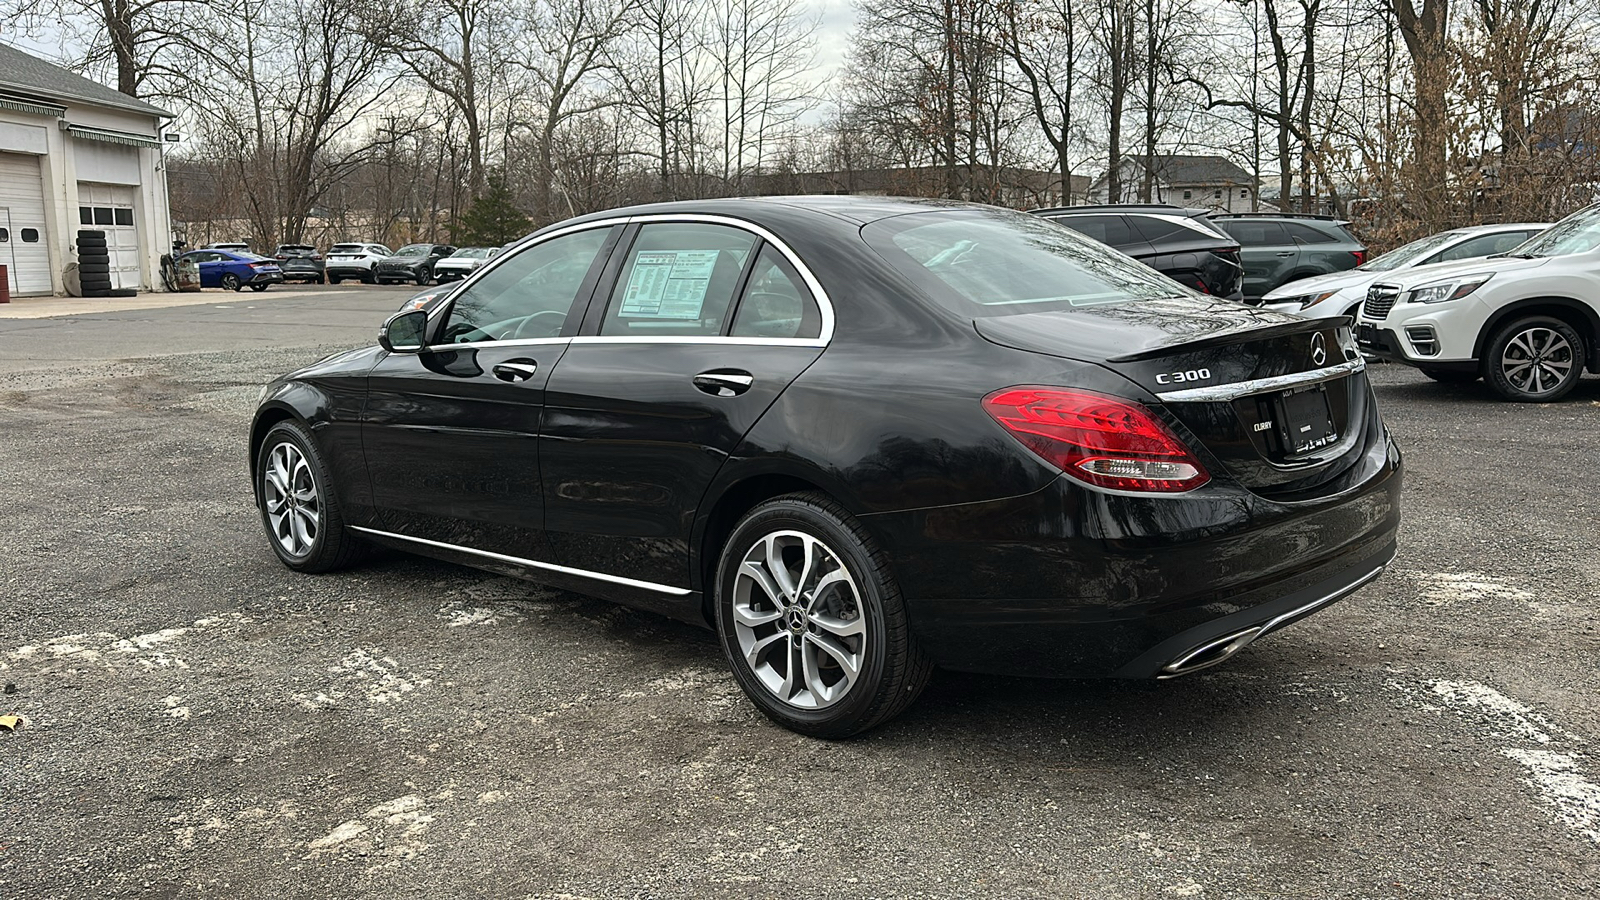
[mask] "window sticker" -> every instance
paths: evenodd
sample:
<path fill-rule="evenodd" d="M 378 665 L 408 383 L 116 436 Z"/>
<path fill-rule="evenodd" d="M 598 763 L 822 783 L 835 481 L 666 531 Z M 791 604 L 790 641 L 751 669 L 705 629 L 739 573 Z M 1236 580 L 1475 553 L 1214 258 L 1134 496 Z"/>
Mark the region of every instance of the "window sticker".
<path fill-rule="evenodd" d="M 621 318 L 696 320 L 700 318 L 719 251 L 713 250 L 703 251 L 687 250 L 683 251 L 641 251 L 636 259 L 624 294 L 620 312 Z"/>

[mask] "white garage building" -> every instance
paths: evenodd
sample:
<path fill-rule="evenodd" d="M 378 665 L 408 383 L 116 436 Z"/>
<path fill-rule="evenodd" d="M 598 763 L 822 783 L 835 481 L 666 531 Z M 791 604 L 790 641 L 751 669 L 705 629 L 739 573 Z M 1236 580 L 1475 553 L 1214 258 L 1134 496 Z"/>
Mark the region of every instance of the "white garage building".
<path fill-rule="evenodd" d="M 160 285 L 159 258 L 172 247 L 161 125 L 172 114 L 0 42 L 0 265 L 6 266 L 12 295 L 63 294 L 66 264 L 77 261 L 75 241 L 79 228 L 106 232 L 113 287 L 149 290 Z"/>

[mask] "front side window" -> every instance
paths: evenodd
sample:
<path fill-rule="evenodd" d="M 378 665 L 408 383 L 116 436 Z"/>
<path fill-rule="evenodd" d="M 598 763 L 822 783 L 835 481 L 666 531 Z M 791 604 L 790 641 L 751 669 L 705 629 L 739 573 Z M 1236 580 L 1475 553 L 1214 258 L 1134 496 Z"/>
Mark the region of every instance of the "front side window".
<path fill-rule="evenodd" d="M 1152 269 L 1058 224 L 1030 215 L 1001 211 L 969 211 L 964 210 L 908 214 L 882 220 L 862 230 L 867 242 L 896 269 L 920 286 L 929 298 L 962 317 L 1017 315 L 1191 295 L 1186 289 Z"/>
<path fill-rule="evenodd" d="M 730 226 L 700 223 L 661 223 L 643 225 L 632 245 L 612 293 L 600 333 L 604 336 L 689 337 L 721 335 L 742 273 L 758 238 L 753 234 Z"/>
<path fill-rule="evenodd" d="M 558 337 L 612 230 L 606 226 L 549 239 L 521 252 L 497 265 L 454 300 L 439 343 L 459 343 Z"/>
<path fill-rule="evenodd" d="M 771 245 L 765 245 L 759 253 L 736 312 L 730 333 L 732 337 L 816 339 L 821 333 L 821 309 L 789 261 Z"/>

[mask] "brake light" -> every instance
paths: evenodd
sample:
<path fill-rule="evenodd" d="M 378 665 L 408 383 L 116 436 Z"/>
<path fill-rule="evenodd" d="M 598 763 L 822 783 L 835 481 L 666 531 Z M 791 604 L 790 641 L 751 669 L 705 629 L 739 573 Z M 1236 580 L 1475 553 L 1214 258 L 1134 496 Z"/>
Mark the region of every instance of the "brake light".
<path fill-rule="evenodd" d="M 987 395 L 982 402 L 986 411 L 1030 450 L 1068 474 L 1096 486 L 1125 491 L 1165 493 L 1187 491 L 1205 484 L 1210 476 L 1181 440 L 1146 408 L 1134 402 L 1091 392 L 1050 387 L 1014 386 Z"/>
<path fill-rule="evenodd" d="M 1355 264 L 1359 266 L 1364 264 L 1367 256 L 1367 251 L 1364 249 L 1351 251 L 1352 256 L 1355 258 Z"/>

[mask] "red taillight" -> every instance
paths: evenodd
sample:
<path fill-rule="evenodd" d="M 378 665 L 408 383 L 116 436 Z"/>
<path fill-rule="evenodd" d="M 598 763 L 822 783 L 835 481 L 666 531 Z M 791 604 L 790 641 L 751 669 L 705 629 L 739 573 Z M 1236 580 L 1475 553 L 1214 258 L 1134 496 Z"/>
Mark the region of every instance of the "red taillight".
<path fill-rule="evenodd" d="M 1364 248 L 1360 250 L 1352 251 L 1351 252 L 1355 259 L 1355 264 L 1359 266 L 1364 264 L 1366 260 L 1367 252 Z"/>
<path fill-rule="evenodd" d="M 1142 492 L 1182 492 L 1207 483 L 1210 475 L 1175 434 L 1146 408 L 1134 402 L 1090 392 L 1049 387 L 1017 386 L 991 393 L 982 400 L 986 411 L 1028 448 L 1063 471 L 1090 484 L 1111 489 Z"/>

